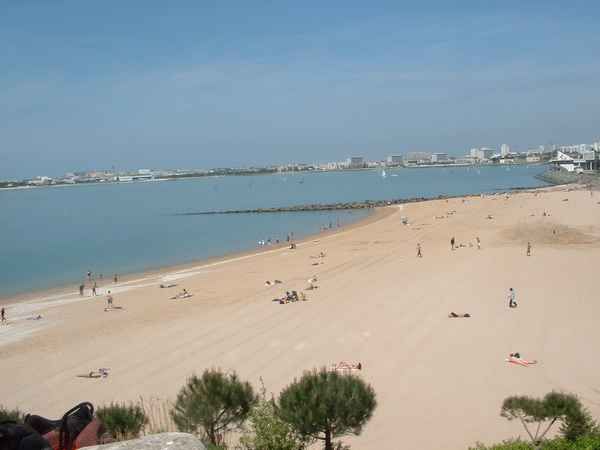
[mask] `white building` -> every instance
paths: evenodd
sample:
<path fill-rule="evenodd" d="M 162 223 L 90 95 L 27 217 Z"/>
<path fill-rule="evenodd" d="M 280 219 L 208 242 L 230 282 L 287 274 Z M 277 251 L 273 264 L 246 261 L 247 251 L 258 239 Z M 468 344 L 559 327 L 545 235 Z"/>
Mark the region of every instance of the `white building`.
<path fill-rule="evenodd" d="M 403 157 L 399 155 L 389 155 L 386 160 L 386 164 L 389 166 L 397 166 L 402 165 L 403 159 Z"/>
<path fill-rule="evenodd" d="M 409 152 L 404 155 L 404 158 L 403 158 L 405 162 L 429 162 L 431 159 L 431 154 L 427 152 Z"/>
<path fill-rule="evenodd" d="M 431 155 L 431 162 L 434 163 L 443 163 L 451 161 L 447 153 L 435 153 Z"/>
<path fill-rule="evenodd" d="M 501 151 L 500 153 L 502 157 L 504 157 L 511 153 L 511 150 L 509 145 L 507 144 L 502 144 L 501 147 Z"/>
<path fill-rule="evenodd" d="M 575 159 L 568 155 L 560 151 L 557 151 L 556 157 L 550 161 L 555 167 L 564 169 L 569 172 L 573 172 L 582 169 L 585 165 L 585 160 L 581 159 Z"/>
<path fill-rule="evenodd" d="M 491 159 L 495 152 L 495 150 L 490 148 L 484 147 L 480 148 L 474 148 L 470 150 L 470 156 L 475 159 L 482 161 L 488 160 Z"/>

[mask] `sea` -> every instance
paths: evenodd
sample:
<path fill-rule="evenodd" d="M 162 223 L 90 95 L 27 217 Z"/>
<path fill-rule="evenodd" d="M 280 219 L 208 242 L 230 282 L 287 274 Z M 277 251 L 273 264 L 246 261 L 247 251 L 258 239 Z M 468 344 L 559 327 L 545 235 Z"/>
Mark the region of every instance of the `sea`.
<path fill-rule="evenodd" d="M 370 213 L 366 210 L 353 211 L 215 215 L 181 215 L 185 213 L 215 210 L 265 208 L 305 204 L 398 199 L 498 192 L 513 188 L 538 187 L 546 184 L 534 177 L 545 170 L 543 166 L 403 168 L 380 170 L 345 171 L 310 173 L 301 172 L 250 176 L 203 177 L 185 180 L 77 185 L 0 191 L 0 297 L 8 297 L 28 292 L 83 282 L 88 271 L 108 277 L 145 271 L 255 249 L 260 241 L 285 241 L 289 233 L 299 239 L 318 232 L 324 227 L 338 227 L 358 221 Z"/>

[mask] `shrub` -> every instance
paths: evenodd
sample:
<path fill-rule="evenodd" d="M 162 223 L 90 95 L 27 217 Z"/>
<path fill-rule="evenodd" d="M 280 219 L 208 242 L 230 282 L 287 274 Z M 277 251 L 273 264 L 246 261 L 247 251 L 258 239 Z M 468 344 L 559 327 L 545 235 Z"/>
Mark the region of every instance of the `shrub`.
<path fill-rule="evenodd" d="M 125 440 L 138 437 L 147 422 L 147 418 L 142 408 L 137 405 L 128 405 L 116 403 L 111 403 L 110 405 L 101 407 L 97 410 L 97 414 L 106 427 L 108 431 L 115 440 Z"/>
<path fill-rule="evenodd" d="M 12 421 L 16 422 L 21 423 L 23 419 L 23 414 L 18 408 L 12 409 L 8 409 L 1 405 L 0 406 L 0 422 L 7 421 Z"/>
<path fill-rule="evenodd" d="M 273 400 L 267 400 L 266 395 L 266 390 L 263 385 L 261 390 L 259 402 L 252 409 L 249 415 L 250 429 L 241 439 L 242 448 L 246 450 L 300 450 L 304 448 L 304 443 L 300 436 L 295 432 L 291 425 L 284 421 L 277 415 L 276 406 Z"/>
<path fill-rule="evenodd" d="M 539 448 L 541 450 L 596 450 L 600 449 L 600 436 L 593 434 L 589 435 L 583 436 L 574 441 L 570 441 L 564 438 L 560 438 L 544 441 Z M 532 445 L 519 440 L 507 441 L 501 444 L 495 444 L 490 446 L 486 446 L 482 444 L 478 444 L 474 447 L 470 448 L 470 450 L 530 450 L 534 448 Z"/>
<path fill-rule="evenodd" d="M 323 369 L 318 371 L 308 372 L 282 391 L 279 398 L 279 414 L 281 418 L 292 425 L 299 434 L 308 439 L 325 441 L 325 450 L 333 450 L 333 439 L 348 434 L 360 434 L 363 426 L 370 418 L 376 406 L 375 391 L 356 375 L 343 375 Z"/>
<path fill-rule="evenodd" d="M 241 426 L 246 419 L 257 399 L 250 384 L 246 382 L 241 382 L 235 373 L 225 374 L 218 370 L 212 369 L 204 372 L 200 378 L 194 375 L 188 379 L 187 384 L 180 390 L 171 414 L 176 425 L 180 431 L 195 433 L 202 432 L 210 444 L 219 445 L 223 444 L 223 437 L 226 432 Z"/>
<path fill-rule="evenodd" d="M 500 444 L 494 444 L 490 446 L 487 446 L 481 443 L 477 443 L 475 447 L 470 447 L 469 450 L 532 450 L 531 444 L 524 442 L 520 440 L 508 440 L 503 442 Z"/>

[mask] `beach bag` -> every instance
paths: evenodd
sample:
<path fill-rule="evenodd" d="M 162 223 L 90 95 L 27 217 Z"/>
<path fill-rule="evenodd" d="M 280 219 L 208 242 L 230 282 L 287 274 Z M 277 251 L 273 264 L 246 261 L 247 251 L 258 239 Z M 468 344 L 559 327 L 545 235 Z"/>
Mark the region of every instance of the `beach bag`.
<path fill-rule="evenodd" d="M 53 450 L 73 450 L 84 447 L 97 445 L 101 443 L 105 428 L 99 419 L 94 416 L 94 408 L 92 404 L 88 402 L 84 402 L 77 405 L 65 413 L 61 419 L 57 420 L 48 419 L 41 416 L 33 415 L 26 416 L 25 423 L 42 435 L 49 443 Z"/>
<path fill-rule="evenodd" d="M 18 424 L 14 422 L 7 421 L 0 423 L 0 450 L 52 450 L 49 442 L 42 437 L 37 431 L 26 425 Z"/>

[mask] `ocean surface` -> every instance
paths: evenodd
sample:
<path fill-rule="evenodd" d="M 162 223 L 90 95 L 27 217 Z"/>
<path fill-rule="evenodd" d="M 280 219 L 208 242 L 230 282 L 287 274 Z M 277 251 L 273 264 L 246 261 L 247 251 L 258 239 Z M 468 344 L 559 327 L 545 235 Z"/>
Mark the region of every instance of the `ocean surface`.
<path fill-rule="evenodd" d="M 241 209 L 295 205 L 299 204 L 391 199 L 492 192 L 515 187 L 533 187 L 545 184 L 533 177 L 544 170 L 543 166 L 446 168 L 389 169 L 384 178 L 380 171 L 305 173 L 249 176 L 209 177 L 185 180 L 118 184 L 103 184 L 0 191 L 0 297 L 83 281 L 88 270 L 109 277 L 116 273 L 122 274 L 147 270 L 256 248 L 259 240 L 285 240 L 289 232 L 297 239 L 316 232 L 323 226 L 352 223 L 366 216 L 368 211 L 191 216 L 181 216 L 176 213 L 223 209 Z"/>

